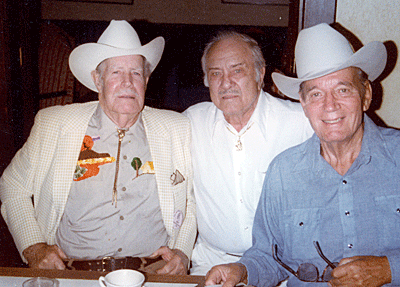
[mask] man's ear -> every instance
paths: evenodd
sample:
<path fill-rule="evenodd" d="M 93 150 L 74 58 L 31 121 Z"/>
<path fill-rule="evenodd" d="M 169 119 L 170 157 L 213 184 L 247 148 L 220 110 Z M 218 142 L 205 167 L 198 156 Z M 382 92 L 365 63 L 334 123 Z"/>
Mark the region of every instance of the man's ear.
<path fill-rule="evenodd" d="M 365 94 L 363 98 L 363 102 L 362 104 L 363 110 L 364 112 L 368 110 L 371 104 L 372 100 L 372 87 L 370 82 L 368 80 L 365 86 Z"/>
<path fill-rule="evenodd" d="M 101 84 L 100 73 L 99 73 L 95 70 L 94 69 L 91 73 L 92 78 L 95 85 L 98 91 L 100 92 L 101 88 Z"/>
<path fill-rule="evenodd" d="M 302 107 L 306 117 L 308 118 L 307 107 L 306 109 L 306 104 L 303 97 L 302 98 L 302 94 L 303 93 L 299 92 L 299 100 Z"/>
<path fill-rule="evenodd" d="M 260 71 L 259 88 L 258 86 L 259 90 L 261 90 L 263 85 L 265 73 L 266 72 L 266 68 L 264 66 Z"/>
<path fill-rule="evenodd" d="M 298 92 L 299 96 L 299 99 L 300 103 L 304 110 L 305 103 L 303 98 L 301 92 Z"/>

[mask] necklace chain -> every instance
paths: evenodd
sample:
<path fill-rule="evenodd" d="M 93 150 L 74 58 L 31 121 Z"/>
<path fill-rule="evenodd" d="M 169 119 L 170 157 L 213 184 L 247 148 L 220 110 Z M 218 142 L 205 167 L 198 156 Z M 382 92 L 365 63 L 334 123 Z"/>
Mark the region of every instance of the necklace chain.
<path fill-rule="evenodd" d="M 238 138 L 236 145 L 235 143 L 236 151 L 241 151 L 243 149 L 243 145 L 241 141 L 241 136 L 242 136 L 250 129 L 253 124 L 252 122 L 246 129 L 244 132 L 239 135 L 235 134 L 229 127 L 230 126 L 226 126 L 229 132 L 230 132 L 234 135 L 239 137 Z"/>

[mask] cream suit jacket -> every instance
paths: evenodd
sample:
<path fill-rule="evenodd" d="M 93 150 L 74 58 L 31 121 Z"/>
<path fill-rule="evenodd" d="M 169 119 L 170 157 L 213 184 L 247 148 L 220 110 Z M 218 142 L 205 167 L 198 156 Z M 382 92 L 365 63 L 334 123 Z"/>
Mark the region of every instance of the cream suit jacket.
<path fill-rule="evenodd" d="M 66 204 L 82 143 L 89 121 L 99 102 L 87 103 L 53 107 L 39 111 L 30 135 L 24 146 L 18 151 L 10 164 L 4 172 L 0 181 L 0 199 L 2 203 L 1 212 L 7 224 L 22 258 L 22 251 L 34 244 L 41 242 L 45 242 L 50 245 L 55 244 L 55 235 Z M 192 169 L 190 151 L 190 125 L 187 118 L 175 112 L 145 107 L 142 112 L 142 116 L 154 165 L 161 209 L 166 229 L 170 237 L 169 247 L 179 249 L 190 258 L 196 234 L 195 205 L 193 194 Z M 178 170 L 183 175 L 184 181 L 174 185 L 171 179 L 171 175 Z"/>

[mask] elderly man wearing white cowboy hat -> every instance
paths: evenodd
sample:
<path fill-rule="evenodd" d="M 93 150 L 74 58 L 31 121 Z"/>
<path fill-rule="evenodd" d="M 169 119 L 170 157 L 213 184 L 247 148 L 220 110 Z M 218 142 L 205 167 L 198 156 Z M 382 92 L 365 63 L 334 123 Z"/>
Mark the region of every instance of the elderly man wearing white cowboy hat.
<path fill-rule="evenodd" d="M 315 132 L 309 140 L 278 155 L 271 164 L 266 176 L 253 227 L 253 245 L 237 263 L 215 266 L 209 273 L 206 285 L 224 282 L 224 286 L 233 286 L 241 280 L 255 286 L 275 286 L 288 277 L 287 286 L 400 286 L 400 131 L 376 126 L 365 113 L 371 103 L 372 93 L 370 81 L 375 80 L 384 70 L 387 56 L 385 46 L 379 42 L 371 42 L 354 53 L 347 39 L 327 24 L 320 24 L 301 31 L 296 44 L 295 55 L 298 78 L 292 78 L 273 73 L 273 79 L 280 90 L 288 96 L 299 100 Z"/>
<path fill-rule="evenodd" d="M 86 270 L 111 270 L 121 268 L 140 268 L 145 271 L 174 274 L 186 274 L 196 233 L 195 206 L 192 191 L 192 171 L 190 155 L 190 125 L 188 119 L 175 112 L 144 107 L 144 97 L 150 75 L 160 60 L 164 47 L 164 40 L 161 36 L 142 46 L 136 32 L 128 22 L 113 20 L 96 43 L 83 44 L 72 51 L 70 58 L 70 69 L 82 84 L 98 93 L 99 101 L 65 106 L 57 106 L 42 110 L 38 113 L 29 139 L 4 172 L 0 184 L 0 194 L 2 205 L 2 214 L 24 261 L 35 268 L 72 268 Z"/>

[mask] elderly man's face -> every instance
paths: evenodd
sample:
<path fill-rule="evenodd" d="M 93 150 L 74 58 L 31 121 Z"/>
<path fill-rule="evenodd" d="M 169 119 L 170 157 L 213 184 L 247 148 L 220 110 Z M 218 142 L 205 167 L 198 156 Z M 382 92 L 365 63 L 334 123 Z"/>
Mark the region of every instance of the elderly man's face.
<path fill-rule="evenodd" d="M 101 72 L 100 73 L 94 72 L 93 77 L 97 88 L 99 92 L 99 103 L 106 114 L 112 119 L 122 116 L 126 116 L 133 119 L 137 118 L 144 106 L 145 93 L 149 77 L 144 75 L 144 58 L 139 55 L 131 55 L 127 56 L 123 56 L 110 58 L 101 63 L 99 68 Z"/>
<path fill-rule="evenodd" d="M 210 92 L 211 99 L 218 108 L 223 111 L 226 118 L 230 116 L 242 116 L 248 114 L 252 114 L 256 106 L 264 75 L 263 70 L 257 78 L 254 60 L 250 49 L 246 43 L 235 38 L 229 38 L 218 42 L 211 48 L 206 58 L 206 69 Z"/>
<path fill-rule="evenodd" d="M 303 85 L 303 91 L 300 100 L 305 113 L 322 144 L 348 143 L 362 138 L 363 132 L 363 112 L 369 108 L 372 97 L 372 90 L 368 81 L 364 86 L 357 72 L 357 68 L 350 67 L 316 79 L 307 81 Z"/>

